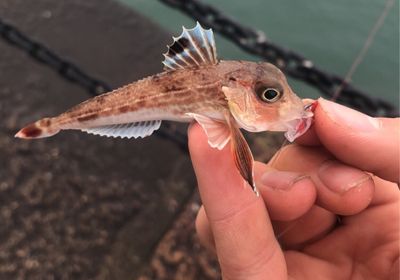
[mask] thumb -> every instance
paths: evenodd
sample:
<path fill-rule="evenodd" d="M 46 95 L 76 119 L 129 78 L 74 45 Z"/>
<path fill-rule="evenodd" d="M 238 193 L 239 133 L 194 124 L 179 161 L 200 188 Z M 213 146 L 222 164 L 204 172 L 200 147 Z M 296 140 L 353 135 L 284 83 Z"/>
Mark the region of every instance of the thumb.
<path fill-rule="evenodd" d="M 373 118 L 364 114 L 344 106 L 321 98 L 318 106 L 315 112 L 315 130 L 321 142 L 335 157 L 343 162 L 358 168 L 372 173 L 384 179 L 395 182 L 399 182 L 399 168 L 400 122 L 399 118 Z"/>
<path fill-rule="evenodd" d="M 262 198 L 255 195 L 240 175 L 234 163 L 229 146 L 220 151 L 216 149 L 211 148 L 207 142 L 207 137 L 199 125 L 195 124 L 189 128 L 189 149 L 197 179 L 201 197 L 211 229 L 215 243 L 216 250 L 224 279 L 265 279 L 266 275 L 270 275 L 272 279 L 286 279 L 286 267 L 282 252 L 277 242 Z"/>

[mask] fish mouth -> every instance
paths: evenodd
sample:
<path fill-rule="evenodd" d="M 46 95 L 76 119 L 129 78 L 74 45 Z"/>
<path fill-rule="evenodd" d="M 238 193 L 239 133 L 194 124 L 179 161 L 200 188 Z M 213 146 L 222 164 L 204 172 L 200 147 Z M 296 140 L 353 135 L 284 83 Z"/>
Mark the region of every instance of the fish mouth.
<path fill-rule="evenodd" d="M 295 119 L 286 123 L 288 129 L 287 130 L 284 135 L 288 141 L 292 142 L 296 139 L 302 135 L 308 130 L 312 123 L 312 117 L 307 117 L 305 118 Z"/>
<path fill-rule="evenodd" d="M 302 135 L 309 129 L 312 124 L 313 120 L 313 112 L 317 103 L 313 102 L 304 106 L 303 116 L 301 118 L 297 118 L 289 121 L 285 123 L 287 127 L 287 129 L 284 135 L 288 141 L 292 142 L 296 139 Z"/>

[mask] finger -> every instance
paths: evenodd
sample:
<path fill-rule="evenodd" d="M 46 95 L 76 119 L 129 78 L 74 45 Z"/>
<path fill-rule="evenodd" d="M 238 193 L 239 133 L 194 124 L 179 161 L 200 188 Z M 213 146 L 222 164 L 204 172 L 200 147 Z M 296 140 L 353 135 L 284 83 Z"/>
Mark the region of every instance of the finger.
<path fill-rule="evenodd" d="M 330 232 L 332 228 L 336 225 L 337 221 L 336 215 L 324 209 L 317 206 L 312 206 L 306 214 L 294 220 L 288 221 L 273 221 L 275 235 L 282 247 L 287 250 L 290 249 L 300 249 L 309 243 L 314 242 L 321 238 L 326 234 Z M 204 210 L 203 205 L 197 214 L 196 223 L 196 230 L 201 244 L 211 252 L 215 253 L 215 243 L 209 222 Z"/>
<path fill-rule="evenodd" d="M 231 279 L 245 278 L 250 279 L 259 279 L 267 275 L 273 275 L 278 279 L 286 277 L 286 269 L 283 254 L 274 236 L 273 230 L 262 199 L 254 194 L 238 173 L 228 146 L 221 151 L 209 147 L 206 136 L 198 125 L 193 125 L 189 131 L 189 149 L 198 182 L 200 193 L 215 241 L 216 249 L 222 272 L 225 277 Z"/>
<path fill-rule="evenodd" d="M 290 221 L 298 218 L 305 214 L 314 204 L 316 197 L 316 189 L 310 177 L 301 173 L 291 172 L 280 172 L 262 163 L 256 162 L 255 167 L 255 179 L 260 192 L 264 200 L 270 216 L 272 220 Z"/>
<path fill-rule="evenodd" d="M 339 104 L 322 99 L 319 99 L 319 105 L 315 111 L 315 119 L 314 126 L 319 139 L 326 148 L 339 160 L 350 165 L 372 173 L 384 179 L 399 183 L 400 119 L 380 118 L 373 118 Z"/>
<path fill-rule="evenodd" d="M 386 180 L 384 180 L 376 176 L 373 176 L 372 178 L 376 187 L 375 188 L 374 195 L 370 204 L 370 208 L 372 206 L 377 206 L 385 204 L 396 203 L 399 201 L 399 186 L 396 184 Z"/>
<path fill-rule="evenodd" d="M 279 171 L 266 166 L 260 163 L 255 166 L 256 181 L 259 182 L 258 186 L 269 212 L 270 216 L 273 221 L 273 225 L 276 237 L 281 245 L 285 249 L 300 249 L 309 242 L 317 240 L 321 238 L 331 230 L 336 222 L 336 215 L 324 209 L 314 205 L 316 197 L 316 187 L 310 177 L 303 173 Z"/>
<path fill-rule="evenodd" d="M 374 183 L 371 179 L 370 175 L 360 170 L 334 160 L 333 156 L 323 148 L 314 148 L 301 146 L 296 144 L 284 147 L 272 162 L 274 167 L 278 170 L 296 172 L 304 174 L 308 174 L 311 178 L 317 190 L 317 199 L 316 203 L 326 209 L 336 214 L 345 215 L 352 215 L 360 212 L 368 206 L 374 194 Z"/>
<path fill-rule="evenodd" d="M 256 161 L 255 168 L 255 176 L 258 188 L 266 204 L 271 219 L 275 220 L 288 221 L 294 220 L 302 216 L 310 210 L 314 203 L 316 196 L 316 190 L 310 178 L 299 173 L 295 174 L 288 172 L 277 172 L 266 165 Z M 209 250 L 215 252 L 215 245 L 210 226 L 203 206 L 201 206 L 196 219 L 196 229 L 201 243 Z"/>
<path fill-rule="evenodd" d="M 203 206 L 202 205 L 198 212 L 195 223 L 196 229 L 197 234 L 202 245 L 204 246 L 210 251 L 215 253 L 215 244 L 211 228 Z"/>
<path fill-rule="evenodd" d="M 358 169 L 341 163 L 335 160 L 328 160 L 320 165 L 317 170 L 312 171 L 312 178 L 317 187 L 318 191 L 317 204 L 339 215 L 353 215 L 359 213 L 368 207 L 374 195 L 374 182 L 370 175 Z"/>
<path fill-rule="evenodd" d="M 305 215 L 296 220 L 287 222 L 281 221 L 274 221 L 273 223 L 277 238 L 284 249 L 289 250 L 301 250 L 305 246 L 313 242 L 315 242 L 326 236 L 333 229 L 337 222 L 337 216 L 329 211 L 317 206 L 313 206 Z"/>
<path fill-rule="evenodd" d="M 288 172 L 270 171 L 270 173 L 277 173 L 272 176 L 280 176 L 282 181 L 286 181 L 281 177 L 285 176 L 289 178 L 298 174 L 308 174 L 312 180 L 312 186 L 316 189 L 317 195 L 316 203 L 322 207 L 309 205 L 301 210 L 310 210 L 298 219 L 290 220 L 291 219 L 277 221 L 273 221 L 274 228 L 278 239 L 283 248 L 288 249 L 300 249 L 311 242 L 318 240 L 323 237 L 332 230 L 336 223 L 336 214 L 341 214 L 348 215 L 360 212 L 367 207 L 373 195 L 373 186 L 363 184 L 359 186 L 359 191 L 350 191 L 347 193 L 342 188 L 353 182 L 368 175 L 361 171 L 347 166 L 343 169 L 340 169 L 341 165 L 337 166 L 333 163 L 329 167 L 328 160 L 334 158 L 331 154 L 322 148 L 313 148 L 296 145 L 289 145 L 280 151 L 280 153 L 273 161 L 273 167 L 279 170 L 288 170 Z M 301 204 L 304 200 L 300 193 L 298 202 L 293 201 L 294 207 L 300 207 L 295 203 Z M 266 205 L 275 203 L 270 198 Z M 318 176 L 323 176 L 325 181 L 321 182 Z M 332 183 L 330 178 L 324 178 L 330 176 L 335 179 Z M 267 180 L 266 185 L 274 184 Z M 281 206 L 289 209 L 291 205 Z M 321 173 L 317 171 L 323 166 Z M 336 169 L 332 174 L 332 168 Z M 275 197 L 269 193 L 269 197 Z"/>
<path fill-rule="evenodd" d="M 295 142 L 301 145 L 310 146 L 317 146 L 321 145 L 321 143 L 315 130 L 315 128 L 313 124 L 307 131 L 307 132 L 295 140 Z"/>
<path fill-rule="evenodd" d="M 311 242 L 317 241 L 330 231 L 336 223 L 336 215 L 326 210 L 309 203 L 309 199 L 305 199 L 303 205 L 295 200 L 293 204 L 286 201 L 279 201 L 279 198 L 275 197 L 276 191 L 281 192 L 285 195 L 293 196 L 295 198 L 294 194 L 287 190 L 279 191 L 279 189 L 273 189 L 273 192 L 265 195 L 264 187 L 258 185 L 265 200 L 274 202 L 274 198 L 279 206 L 272 206 L 272 211 L 277 211 L 279 217 L 285 216 L 279 221 L 273 221 L 275 235 L 281 245 L 286 249 L 299 249 Z M 209 250 L 215 253 L 215 245 L 213 236 L 207 216 L 202 205 L 197 215 L 196 222 L 196 230 L 201 243 Z M 256 169 L 265 168 L 261 163 L 258 163 Z M 303 195 L 300 193 L 298 200 L 302 200 Z M 310 196 L 315 198 L 315 193 Z M 291 209 L 297 209 L 292 212 Z M 299 190 L 303 190 L 300 186 Z"/>

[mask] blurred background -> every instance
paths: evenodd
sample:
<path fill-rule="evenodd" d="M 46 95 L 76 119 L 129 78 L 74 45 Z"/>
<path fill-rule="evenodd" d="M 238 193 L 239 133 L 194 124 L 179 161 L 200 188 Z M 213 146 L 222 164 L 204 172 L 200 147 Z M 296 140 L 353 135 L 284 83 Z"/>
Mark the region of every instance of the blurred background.
<path fill-rule="evenodd" d="M 71 0 L 67 1 L 41 0 L 1 0 L 0 6 L 0 279 L 220 279 L 220 274 L 215 257 L 204 250 L 198 242 L 194 228 L 195 216 L 201 204 L 197 192 L 195 179 L 185 145 L 186 125 L 163 123 L 161 132 L 148 138 L 135 140 L 104 138 L 77 132 L 61 133 L 55 137 L 36 141 L 23 141 L 12 137 L 20 127 L 41 117 L 55 115 L 94 95 L 161 71 L 162 54 L 172 41 L 171 35 L 180 35 L 182 25 L 189 28 L 195 26 L 195 20 L 180 11 L 155 0 Z M 281 48 L 286 48 L 301 54 L 329 75 L 345 76 L 385 6 L 386 1 L 363 0 L 317 1 L 251 1 L 201 1 L 210 4 L 241 25 L 263 31 L 269 40 Z M 363 102 L 355 95 L 342 100 L 382 115 L 383 102 L 374 100 L 378 97 L 394 108 L 399 106 L 399 2 L 395 1 L 363 60 L 352 78 L 352 86 L 367 96 Z M 267 161 L 283 142 L 282 135 L 277 132 L 246 135 L 257 160 Z M 260 56 L 251 55 L 216 32 L 218 57 L 225 59 L 260 60 Z M 317 97 L 322 94 L 312 83 L 312 74 L 299 79 L 290 78 L 290 84 L 301 97 Z"/>

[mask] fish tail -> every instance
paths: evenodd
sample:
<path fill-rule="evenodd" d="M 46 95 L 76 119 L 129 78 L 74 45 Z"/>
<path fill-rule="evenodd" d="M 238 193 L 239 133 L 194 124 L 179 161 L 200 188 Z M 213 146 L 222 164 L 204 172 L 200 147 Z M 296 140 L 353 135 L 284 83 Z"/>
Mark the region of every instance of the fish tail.
<path fill-rule="evenodd" d="M 32 139 L 48 137 L 52 136 L 56 134 L 60 131 L 60 128 L 52 124 L 54 119 L 50 118 L 45 118 L 40 120 L 26 126 L 19 131 L 15 134 L 15 137 L 25 139 Z"/>

